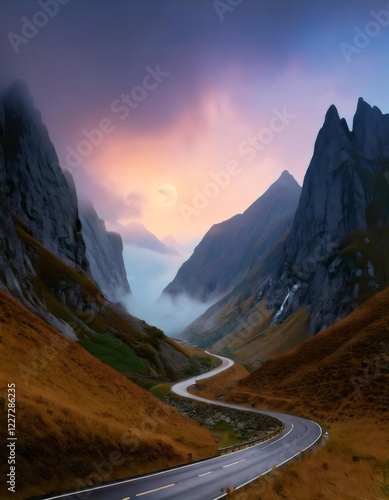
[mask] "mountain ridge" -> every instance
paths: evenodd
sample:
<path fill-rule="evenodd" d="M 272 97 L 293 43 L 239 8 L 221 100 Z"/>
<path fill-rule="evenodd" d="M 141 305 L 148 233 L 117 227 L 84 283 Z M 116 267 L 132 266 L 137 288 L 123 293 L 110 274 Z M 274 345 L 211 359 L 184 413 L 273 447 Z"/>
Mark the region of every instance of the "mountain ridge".
<path fill-rule="evenodd" d="M 267 191 L 244 211 L 223 222 L 213 225 L 195 249 L 191 257 L 182 265 L 173 281 L 164 289 L 163 293 L 174 297 L 182 293 L 197 300 L 206 301 L 228 293 L 249 272 L 272 245 L 289 229 L 295 209 L 296 209 L 301 188 L 288 172 L 284 171 L 279 178 L 270 186 Z M 257 234 L 262 235 L 262 239 L 257 238 Z"/>
<path fill-rule="evenodd" d="M 79 215 L 81 223 L 81 233 L 86 243 L 86 256 L 93 279 L 101 290 L 103 295 L 109 300 L 113 302 L 119 302 L 127 295 L 131 293 L 123 258 L 123 242 L 120 234 L 107 231 L 103 220 L 99 218 L 91 202 L 85 200 L 79 204 Z"/>
<path fill-rule="evenodd" d="M 280 265 L 270 278 L 277 285 L 270 285 L 269 295 L 270 305 L 276 309 L 278 314 L 277 320 L 282 320 L 303 304 L 311 306 L 310 332 L 315 333 L 344 317 L 356 307 L 361 286 L 355 274 L 359 259 L 356 251 L 354 258 L 346 258 L 342 255 L 344 238 L 360 231 L 368 232 L 387 228 L 389 224 L 389 184 L 385 182 L 384 174 L 389 157 L 389 117 L 366 103 L 363 99 L 359 99 L 352 132 L 347 130 L 334 105 L 327 112 L 324 124 L 318 135 L 313 156 L 305 177 L 299 205 L 291 232 L 285 242 Z M 281 279 L 286 274 L 289 278 L 277 289 Z M 379 130 L 379 141 L 373 133 L 372 129 Z M 385 271 L 380 286 L 388 279 Z M 318 247 L 318 241 L 325 242 Z M 379 189 L 377 183 L 383 182 Z"/>
<path fill-rule="evenodd" d="M 334 104 L 327 111 L 324 122 L 316 140 L 313 156 L 305 176 L 300 199 L 289 234 L 248 275 L 226 298 L 215 304 L 183 332 L 183 337 L 206 348 L 214 345 L 219 353 L 239 352 L 244 356 L 245 349 L 259 338 L 271 343 L 270 332 L 298 313 L 302 319 L 307 310 L 310 316 L 304 334 L 312 335 L 344 318 L 360 304 L 389 284 L 389 184 L 387 175 L 389 171 L 389 117 L 359 98 L 351 132 L 345 120 L 341 119 Z M 301 339 L 301 334 L 292 328 L 287 345 Z M 245 324 L 246 335 L 239 333 Z"/>

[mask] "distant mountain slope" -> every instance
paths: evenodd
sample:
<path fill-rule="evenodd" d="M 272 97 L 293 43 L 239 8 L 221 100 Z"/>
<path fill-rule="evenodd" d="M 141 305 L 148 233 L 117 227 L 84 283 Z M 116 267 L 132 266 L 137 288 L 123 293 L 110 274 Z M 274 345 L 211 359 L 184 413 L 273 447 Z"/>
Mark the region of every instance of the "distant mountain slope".
<path fill-rule="evenodd" d="M 313 334 L 339 321 L 367 299 L 389 284 L 389 116 L 359 99 L 352 132 L 340 117 L 334 105 L 329 109 L 315 145 L 314 154 L 304 180 L 303 188 L 293 224 L 287 237 L 269 252 L 235 289 L 214 305 L 186 329 L 183 337 L 204 347 L 214 346 L 217 352 L 233 353 L 241 359 L 254 364 L 256 358 L 266 359 L 297 345 L 307 334 Z M 281 342 L 277 347 L 274 341 L 281 332 Z"/>
<path fill-rule="evenodd" d="M 163 293 L 173 296 L 184 294 L 202 301 L 206 301 L 226 293 L 239 283 L 277 241 L 284 237 L 291 226 L 294 214 L 297 206 L 301 190 L 295 179 L 285 170 L 280 178 L 255 202 L 242 214 L 237 215 L 230 219 L 214 226 L 210 229 L 196 248 L 192 256 L 182 265 L 173 281 L 166 287 Z"/>
<path fill-rule="evenodd" d="M 81 233 L 86 243 L 86 256 L 93 279 L 100 288 L 104 296 L 109 300 L 113 302 L 120 302 L 124 296 L 131 292 L 127 279 L 123 258 L 123 243 L 120 235 L 106 230 L 104 221 L 98 217 L 92 204 L 85 201 L 80 204 Z"/>
<path fill-rule="evenodd" d="M 167 236 L 161 240 L 163 244 L 167 246 L 169 248 L 178 251 L 180 245 L 172 235 L 169 235 Z"/>
<path fill-rule="evenodd" d="M 389 322 L 389 287 L 365 303 L 340 322 L 306 341 L 299 347 L 288 353 L 270 360 L 251 374 L 230 391 L 227 399 L 239 402 L 255 402 L 260 406 L 305 414 L 308 410 L 310 415 L 335 419 L 339 417 L 356 416 L 386 417 L 389 409 L 388 342 Z"/>
<path fill-rule="evenodd" d="M 121 234 L 125 243 L 139 247 L 144 248 L 163 254 L 167 254 L 170 253 L 175 254 L 179 253 L 173 248 L 170 248 L 161 241 L 142 224 L 134 222 L 131 222 L 122 228 L 120 231 Z"/>
<path fill-rule="evenodd" d="M 12 498 L 19 500 L 76 489 L 188 462 L 188 452 L 192 452 L 194 460 L 215 454 L 216 444 L 211 434 L 195 422 L 182 416 L 88 353 L 76 343 L 68 340 L 5 293 L 0 291 L 0 396 L 7 399 L 7 384 L 16 383 L 17 415 L 17 488 Z M 8 449 L 3 445 L 0 450 L 0 470 L 4 478 L 9 471 Z M 0 498 L 11 498 L 4 480 L 0 488 Z M 6 443 L 5 424 L 0 429 L 1 442 Z"/>
<path fill-rule="evenodd" d="M 215 352 L 232 356 L 244 363 L 256 367 L 272 356 L 283 353 L 297 346 L 307 337 L 309 310 L 303 306 L 279 325 L 272 322 L 274 311 L 268 307 L 268 300 L 258 294 L 258 282 L 263 281 L 263 277 L 268 275 L 274 264 L 274 256 L 281 251 L 282 241 L 276 244 L 253 270 L 229 293 L 209 308 L 186 328 L 181 336 L 190 342 L 203 348 L 211 348 Z"/>

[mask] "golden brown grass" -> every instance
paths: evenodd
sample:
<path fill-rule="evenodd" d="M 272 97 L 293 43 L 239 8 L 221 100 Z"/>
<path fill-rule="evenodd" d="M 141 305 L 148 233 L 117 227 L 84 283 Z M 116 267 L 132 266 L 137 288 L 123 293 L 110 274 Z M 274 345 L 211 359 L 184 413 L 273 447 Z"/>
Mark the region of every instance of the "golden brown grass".
<path fill-rule="evenodd" d="M 389 338 L 389 287 L 364 304 L 345 319 L 286 354 L 273 358 L 225 393 L 224 400 L 256 407 L 293 413 L 316 419 L 329 431 L 329 439 L 326 445 L 318 449 L 311 457 L 305 456 L 302 461 L 295 461 L 283 468 L 230 495 L 231 500 L 378 500 L 389 498 L 389 386 L 388 382 L 389 360 L 388 352 Z M 212 398 L 220 397 L 224 374 L 220 374 L 216 384 L 211 380 L 203 381 L 207 388 L 202 394 Z"/>
<path fill-rule="evenodd" d="M 223 352 L 230 353 L 236 358 L 253 367 L 272 357 L 282 354 L 299 345 L 307 338 L 308 324 L 308 312 L 306 308 L 302 307 L 288 318 L 280 325 L 276 325 L 270 326 L 270 322 L 273 312 L 266 307 L 266 302 L 264 299 L 251 309 L 248 316 L 242 316 L 244 323 L 213 345 L 213 349 L 217 352 Z"/>
<path fill-rule="evenodd" d="M 387 418 L 389 407 L 388 362 L 389 344 L 389 287 L 365 303 L 343 320 L 307 341 L 293 351 L 270 360 L 243 381 L 229 393 L 229 399 L 250 401 L 263 406 L 303 413 L 309 412 L 319 418 L 329 418 L 333 420 L 351 417 L 371 416 Z"/>
<path fill-rule="evenodd" d="M 191 366 L 191 361 L 185 350 L 164 335 L 163 332 L 130 315 L 123 309 L 105 300 L 97 286 L 92 282 L 84 272 L 75 269 L 61 260 L 28 234 L 22 227 L 18 226 L 17 231 L 31 258 L 36 275 L 31 281 L 35 293 L 44 302 L 47 309 L 56 317 L 63 320 L 72 326 L 79 339 L 87 338 L 90 351 L 98 354 L 99 339 L 95 339 L 93 333 L 112 335 L 130 347 L 134 352 L 134 357 L 138 357 L 137 365 L 148 363 L 148 375 L 155 376 L 159 378 L 176 380 L 186 375 Z M 59 290 L 65 291 L 76 288 L 80 287 L 79 301 L 84 304 L 77 306 L 71 301 L 65 306 L 60 299 Z M 115 353 L 110 351 L 108 358 L 112 358 Z M 111 367 L 118 368 L 114 362 Z M 107 350 L 109 345 L 104 345 Z"/>
<path fill-rule="evenodd" d="M 291 463 L 281 470 L 276 470 L 268 476 L 263 477 L 252 484 L 230 495 L 231 500 L 338 500 L 385 500 L 385 487 L 389 491 L 388 433 L 389 429 L 387 425 L 383 427 L 381 422 L 370 419 L 352 420 L 331 425 L 330 437 L 326 445 L 319 448 L 313 455 Z"/>
<path fill-rule="evenodd" d="M 98 482 L 112 480 L 185 462 L 189 451 L 194 459 L 212 455 L 216 452 L 216 444 L 210 433 L 193 421 L 183 417 L 92 356 L 75 343 L 65 338 L 6 294 L 0 291 L 0 396 L 7 397 L 7 383 L 16 383 L 17 407 L 17 493 L 12 497 L 19 499 L 84 486 Z M 1 475 L 5 477 L 6 450 L 0 447 Z M 1 442 L 4 443 L 6 423 L 2 411 Z"/>
<path fill-rule="evenodd" d="M 247 376 L 249 372 L 241 365 L 236 362 L 233 366 L 213 377 L 201 380 L 196 383 L 196 387 L 189 388 L 189 392 L 210 399 L 217 399 L 223 395 L 228 390 L 235 386 L 239 380 L 241 380 Z"/>

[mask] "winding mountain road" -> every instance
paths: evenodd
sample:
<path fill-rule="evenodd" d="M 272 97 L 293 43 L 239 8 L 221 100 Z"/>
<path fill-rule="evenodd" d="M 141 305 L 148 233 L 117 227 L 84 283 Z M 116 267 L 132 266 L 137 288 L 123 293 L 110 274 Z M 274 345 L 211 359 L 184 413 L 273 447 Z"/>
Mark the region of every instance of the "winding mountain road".
<path fill-rule="evenodd" d="M 213 401 L 189 394 L 186 390 L 198 380 L 211 377 L 233 365 L 233 361 L 220 356 L 215 356 L 222 360 L 221 366 L 207 373 L 176 384 L 172 387 L 172 391 L 178 395 L 224 407 L 265 414 L 277 418 L 285 423 L 285 428 L 282 434 L 270 440 L 236 452 L 164 471 L 118 482 L 113 484 L 91 488 L 82 492 L 50 497 L 50 500 L 58 499 L 117 500 L 213 500 L 224 498 L 227 487 L 236 489 L 271 471 L 273 467 L 279 467 L 309 448 L 319 440 L 322 434 L 322 429 L 317 423 L 300 417 L 274 412 L 253 409 L 236 405 Z"/>

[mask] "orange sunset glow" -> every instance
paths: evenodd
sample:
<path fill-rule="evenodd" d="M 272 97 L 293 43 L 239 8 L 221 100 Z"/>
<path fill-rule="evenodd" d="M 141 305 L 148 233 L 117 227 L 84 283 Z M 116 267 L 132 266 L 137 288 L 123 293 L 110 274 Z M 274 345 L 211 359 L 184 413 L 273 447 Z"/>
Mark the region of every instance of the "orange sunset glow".
<path fill-rule="evenodd" d="M 203 98 L 200 108 L 183 113 L 176 122 L 162 132 L 143 135 L 135 133 L 130 134 L 119 131 L 105 137 L 97 155 L 85 162 L 86 171 L 117 196 L 125 198 L 130 193 L 139 193 L 142 207 L 141 216 L 137 217 L 123 211 L 116 221 L 123 225 L 133 220 L 139 220 L 161 239 L 170 234 L 183 242 L 202 235 L 210 226 L 246 209 L 248 205 L 257 199 L 278 176 L 284 168 L 283 163 L 277 152 L 277 143 L 284 143 L 291 131 L 286 128 L 279 132 L 279 138 L 275 133 L 271 144 L 264 144 L 262 151 L 244 155 L 238 149 L 266 125 L 267 116 L 255 124 L 245 119 L 228 96 L 215 93 Z"/>

